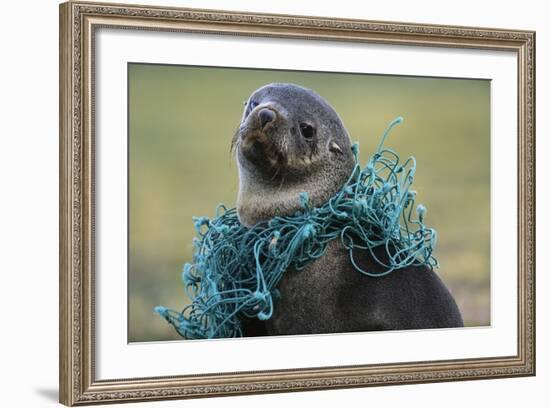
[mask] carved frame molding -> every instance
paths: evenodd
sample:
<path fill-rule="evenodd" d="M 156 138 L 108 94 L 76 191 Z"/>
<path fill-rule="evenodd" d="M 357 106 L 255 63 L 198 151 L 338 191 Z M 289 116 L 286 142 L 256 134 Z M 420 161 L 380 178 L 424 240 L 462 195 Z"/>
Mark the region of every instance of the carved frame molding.
<path fill-rule="evenodd" d="M 384 385 L 523 376 L 535 375 L 535 32 L 527 31 L 355 20 L 285 15 L 254 14 L 237 12 L 78 2 L 60 4 L 60 307 L 60 401 L 67 405 L 181 398 Z M 331 367 L 239 373 L 103 380 L 95 380 L 94 321 L 94 121 L 93 53 L 95 29 L 106 26 L 127 29 L 212 33 L 216 34 L 373 42 L 391 44 L 505 50 L 517 53 L 518 71 L 518 316 L 518 349 L 516 355 L 487 358 L 389 364 Z"/>

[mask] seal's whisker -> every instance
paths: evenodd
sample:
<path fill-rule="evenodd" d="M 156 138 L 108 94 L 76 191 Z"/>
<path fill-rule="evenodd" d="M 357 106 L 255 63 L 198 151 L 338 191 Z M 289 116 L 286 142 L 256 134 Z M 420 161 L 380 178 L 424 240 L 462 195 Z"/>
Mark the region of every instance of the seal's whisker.
<path fill-rule="evenodd" d="M 276 191 L 278 193 L 280 192 L 284 184 L 285 178 L 285 176 L 283 176 L 279 185 Z"/>
<path fill-rule="evenodd" d="M 280 167 L 279 165 L 276 169 L 276 170 L 270 180 L 270 181 L 274 181 L 278 175 L 280 171 Z"/>
<path fill-rule="evenodd" d="M 283 149 L 285 153 L 286 156 L 290 155 L 289 154 L 289 146 L 287 134 L 284 134 L 283 137 Z"/>
<path fill-rule="evenodd" d="M 241 126 L 239 125 L 235 131 L 232 138 L 230 146 L 230 152 L 234 152 L 235 151 L 237 147 L 239 142 L 239 138 L 241 131 Z"/>

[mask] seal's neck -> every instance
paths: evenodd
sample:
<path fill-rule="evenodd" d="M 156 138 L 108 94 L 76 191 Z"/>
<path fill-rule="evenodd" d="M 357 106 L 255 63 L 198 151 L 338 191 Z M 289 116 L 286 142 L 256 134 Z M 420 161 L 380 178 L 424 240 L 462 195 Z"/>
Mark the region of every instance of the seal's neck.
<path fill-rule="evenodd" d="M 302 209 L 300 193 L 308 192 L 309 203 L 313 206 L 321 206 L 339 191 L 347 180 L 351 172 L 332 173 L 329 178 L 323 171 L 316 175 L 312 175 L 305 180 L 299 181 L 295 180 L 291 181 L 280 180 L 278 184 L 264 180 L 256 174 L 249 173 L 246 169 L 239 167 L 239 192 L 237 202 L 237 210 L 240 222 L 249 227 L 259 222 L 268 220 L 276 216 L 290 216 Z"/>

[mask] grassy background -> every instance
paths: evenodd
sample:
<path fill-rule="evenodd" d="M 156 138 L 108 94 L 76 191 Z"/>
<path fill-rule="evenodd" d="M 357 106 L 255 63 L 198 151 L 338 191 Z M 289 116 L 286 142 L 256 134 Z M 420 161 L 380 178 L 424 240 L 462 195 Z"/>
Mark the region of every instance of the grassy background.
<path fill-rule="evenodd" d="M 151 310 L 158 304 L 180 310 L 187 302 L 181 280 L 181 266 L 191 258 L 193 232 L 192 215 L 212 215 L 217 204 L 235 205 L 238 177 L 236 167 L 229 150 L 231 138 L 240 121 L 244 102 L 255 89 L 269 82 L 292 82 L 313 89 L 330 102 L 340 115 L 353 140 L 359 142 L 361 163 L 365 163 L 376 147 L 387 124 L 397 116 L 404 116 L 405 122 L 393 131 L 386 143 L 403 157 L 414 155 L 419 163 L 413 188 L 418 192 L 417 202 L 427 206 L 426 224 L 438 230 L 438 243 L 435 254 L 441 266 L 438 272 L 456 298 L 467 326 L 490 325 L 490 81 L 368 75 L 131 64 L 129 68 L 129 224 L 129 342 L 180 339 L 172 328 Z"/>

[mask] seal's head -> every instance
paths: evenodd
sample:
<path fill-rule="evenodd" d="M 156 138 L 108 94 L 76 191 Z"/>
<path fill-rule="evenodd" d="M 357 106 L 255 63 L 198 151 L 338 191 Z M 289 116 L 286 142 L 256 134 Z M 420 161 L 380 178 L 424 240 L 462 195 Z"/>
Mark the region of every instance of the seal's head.
<path fill-rule="evenodd" d="M 293 214 L 301 208 L 299 194 L 304 191 L 308 193 L 310 204 L 314 206 L 320 206 L 339 191 L 350 175 L 355 164 L 349 136 L 337 113 L 323 98 L 313 91 L 293 84 L 279 83 L 271 83 L 256 90 L 247 100 L 240 125 L 233 139 L 232 146 L 235 152 L 238 164 L 240 182 L 237 208 L 240 221 L 249 226 L 277 215 L 281 216 Z"/>

